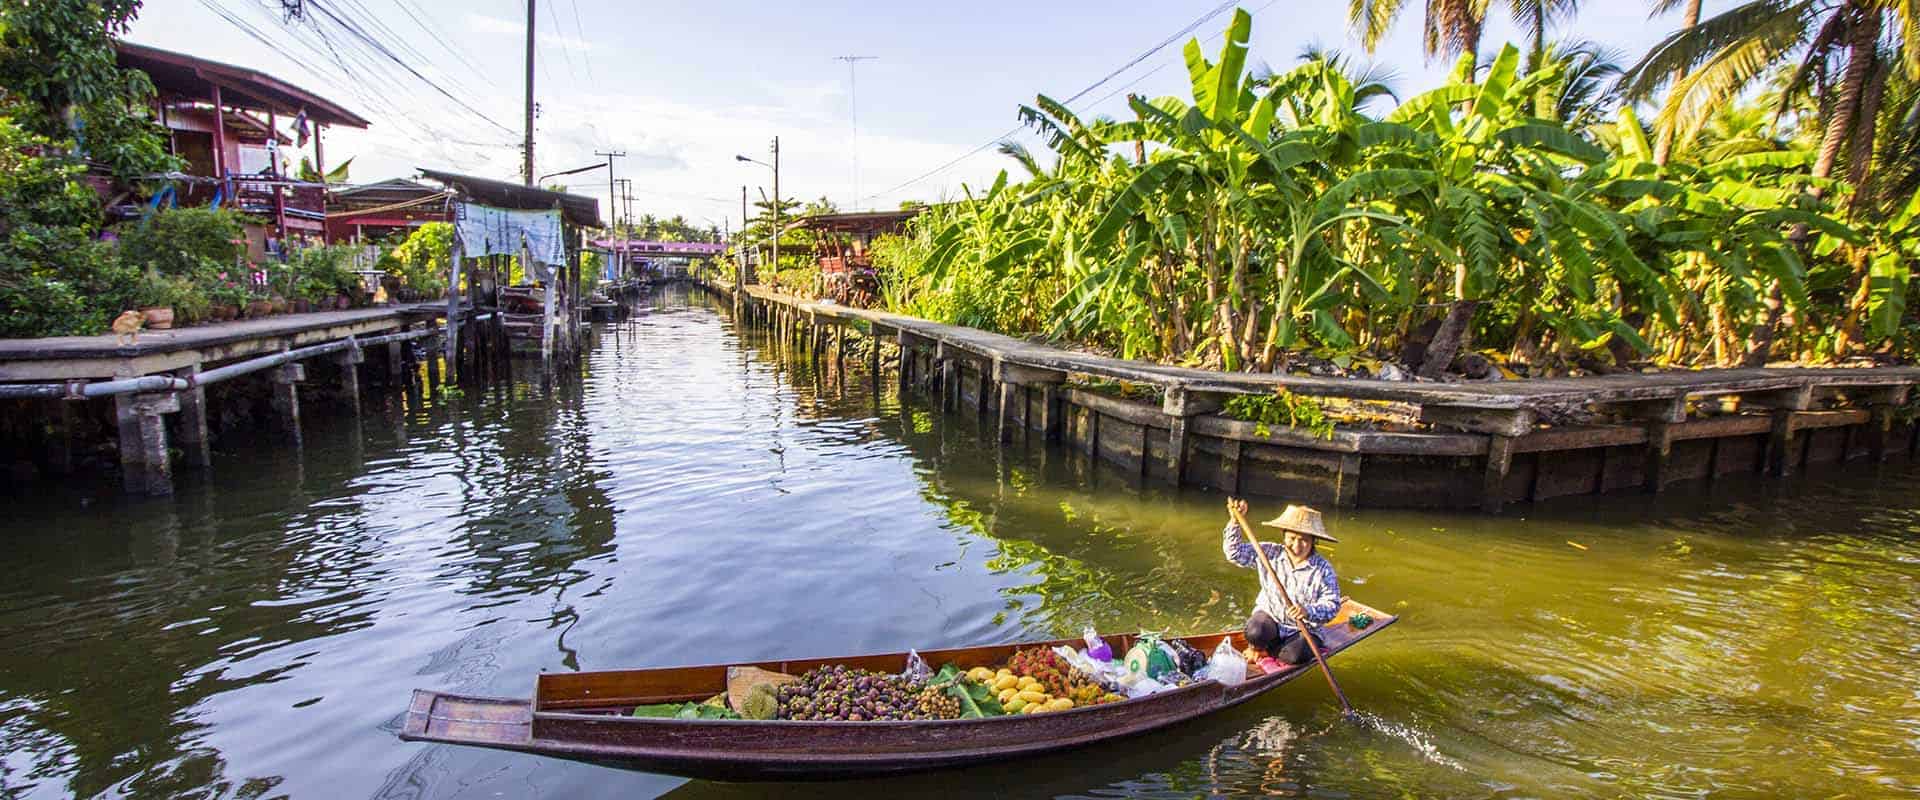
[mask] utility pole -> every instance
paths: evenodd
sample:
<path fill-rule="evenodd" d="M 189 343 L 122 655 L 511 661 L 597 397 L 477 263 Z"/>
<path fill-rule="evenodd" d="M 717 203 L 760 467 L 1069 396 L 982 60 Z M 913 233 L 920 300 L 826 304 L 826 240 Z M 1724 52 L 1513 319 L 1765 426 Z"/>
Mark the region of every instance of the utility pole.
<path fill-rule="evenodd" d="M 611 222 L 611 231 L 619 231 L 618 220 L 618 209 L 616 205 L 614 167 L 613 159 L 617 157 L 625 157 L 625 151 L 595 151 L 595 155 L 607 157 L 609 190 L 608 216 Z M 613 260 L 615 267 L 615 273 L 623 281 L 626 277 L 626 273 L 623 252 L 615 252 Z"/>
<path fill-rule="evenodd" d="M 834 58 L 846 62 L 849 69 L 849 113 L 852 132 L 852 173 L 853 193 L 846 211 L 856 211 L 860 198 L 859 141 L 859 131 L 857 119 L 857 83 L 856 68 L 857 62 L 867 60 L 878 60 L 875 56 L 845 55 Z"/>
<path fill-rule="evenodd" d="M 736 254 L 740 263 L 736 270 L 736 297 L 740 296 L 746 284 L 752 282 L 751 270 L 742 243 L 735 243 Z M 748 224 L 748 190 L 746 185 L 741 185 L 741 205 L 743 221 L 742 228 L 744 234 Z"/>
<path fill-rule="evenodd" d="M 618 207 L 622 210 L 622 217 L 626 223 L 620 228 L 620 235 L 619 239 L 622 252 L 628 253 L 628 243 L 633 225 L 633 218 L 630 205 L 630 179 L 622 179 L 618 181 L 620 194 Z"/>
<path fill-rule="evenodd" d="M 774 274 L 780 274 L 780 136 L 774 136 Z"/>
<path fill-rule="evenodd" d="M 527 0 L 525 59 L 525 118 L 524 163 L 523 170 L 525 184 L 530 187 L 535 184 L 534 153 L 535 95 L 535 8 L 536 0 Z"/>
<path fill-rule="evenodd" d="M 776 276 L 778 272 L 779 244 L 781 232 L 781 207 L 779 185 L 779 168 L 780 160 L 779 137 L 775 136 L 772 143 L 773 171 L 773 199 L 772 203 L 773 215 L 772 268 Z"/>

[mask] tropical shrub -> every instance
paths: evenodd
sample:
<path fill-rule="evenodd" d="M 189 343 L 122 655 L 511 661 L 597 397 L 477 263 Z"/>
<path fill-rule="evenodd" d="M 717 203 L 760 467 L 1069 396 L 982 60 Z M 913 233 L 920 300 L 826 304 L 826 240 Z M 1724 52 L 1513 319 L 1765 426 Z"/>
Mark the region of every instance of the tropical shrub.
<path fill-rule="evenodd" d="M 122 224 L 117 229 L 121 257 L 136 268 L 156 270 L 161 275 L 182 277 L 210 285 L 222 274 L 238 271 L 243 248 L 243 216 L 228 209 L 176 208 L 157 211 L 143 219 Z"/>
<path fill-rule="evenodd" d="M 1739 130 L 1738 108 L 1724 115 L 1722 130 L 1688 143 L 1687 159 L 1659 161 L 1647 130 L 1626 106 L 1611 123 L 1592 100 L 1596 61 L 1571 49 L 1541 47 L 1528 64 L 1511 44 L 1483 66 L 1468 52 L 1445 84 L 1377 115 L 1368 108 L 1385 90 L 1336 59 L 1316 55 L 1288 72 L 1256 76 L 1247 69 L 1251 17 L 1237 13 L 1214 60 L 1187 44 L 1191 96 L 1131 99 L 1131 119 L 1085 121 L 1044 94 L 1019 114 L 1055 155 L 1046 165 L 1014 143 L 1002 146 L 1027 175 L 1016 183 L 1004 172 L 982 193 L 973 190 L 914 219 L 906 235 L 876 245 L 885 303 L 891 310 L 1014 334 L 1042 334 L 1139 357 L 1233 369 L 1277 370 L 1307 354 L 1413 355 L 1430 375 L 1446 368 L 1465 342 L 1550 372 L 1655 364 L 1736 364 L 1758 351 L 1817 362 L 1870 349 L 1905 356 L 1914 221 L 1909 214 L 1876 219 L 1849 213 L 1850 186 L 1809 174 L 1815 155 L 1790 126 L 1778 136 Z"/>
<path fill-rule="evenodd" d="M 380 268 L 399 279 L 402 285 L 428 296 L 445 294 L 447 287 L 453 237 L 452 224 L 441 222 L 425 223 L 413 230 L 405 240 L 384 254 L 379 262 Z"/>

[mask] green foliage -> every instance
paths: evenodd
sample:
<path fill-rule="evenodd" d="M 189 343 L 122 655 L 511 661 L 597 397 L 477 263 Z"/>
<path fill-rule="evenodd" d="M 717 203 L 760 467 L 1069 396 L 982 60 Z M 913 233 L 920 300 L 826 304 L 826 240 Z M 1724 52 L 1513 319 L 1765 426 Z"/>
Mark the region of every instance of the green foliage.
<path fill-rule="evenodd" d="M 1211 60 L 1193 43 L 1186 50 L 1189 96 L 1133 99 L 1131 119 L 1084 121 L 1044 94 L 1019 114 L 1057 156 L 1046 166 L 1015 144 L 1002 148 L 1029 177 L 1014 183 L 1004 174 L 918 216 L 904 235 L 876 240 L 873 253 L 888 310 L 1007 333 L 1069 340 L 1126 356 L 1229 369 L 1281 370 L 1299 352 L 1392 357 L 1406 339 L 1453 301 L 1479 301 L 1470 332 L 1476 350 L 1504 351 L 1546 373 L 1642 359 L 1675 364 L 1736 363 L 1789 312 L 1797 324 L 1783 329 L 1773 351 L 1817 362 L 1866 347 L 1902 347 L 1915 234 L 1912 214 L 1871 221 L 1845 215 L 1848 186 L 1809 178 L 1810 137 L 1741 128 L 1767 116 L 1729 109 L 1686 161 L 1652 164 L 1653 145 L 1630 106 L 1619 109 L 1619 123 L 1601 125 L 1595 82 L 1613 69 L 1591 48 L 1502 47 L 1481 71 L 1466 54 L 1448 82 L 1377 116 L 1362 108 L 1382 90 L 1337 59 L 1313 56 L 1291 70 L 1256 79 L 1247 72 L 1250 19 L 1239 13 Z"/>
<path fill-rule="evenodd" d="M 118 68 L 113 38 L 125 33 L 141 6 L 137 0 L 0 0 L 0 83 L 10 96 L 24 102 L 20 122 L 25 128 L 65 147 L 72 145 L 124 182 L 144 174 L 179 168 L 181 161 L 166 155 L 164 133 L 147 115 L 155 89 L 143 73 Z"/>
<path fill-rule="evenodd" d="M 336 245 L 303 248 L 293 252 L 281 268 L 289 281 L 285 290 L 288 297 L 298 297 L 317 302 L 331 301 L 339 295 L 356 296 L 364 291 L 359 277 L 353 270 L 355 256 L 359 248 L 349 245 Z"/>
<path fill-rule="evenodd" d="M 445 294 L 447 288 L 454 229 L 450 223 L 432 222 L 416 227 L 406 240 L 383 255 L 379 265 L 386 272 L 399 278 L 402 285 L 429 296 Z"/>
<path fill-rule="evenodd" d="M 242 253 L 243 217 L 228 209 L 179 208 L 160 210 L 144 219 L 123 224 L 118 229 L 121 258 L 137 269 L 150 269 L 162 275 L 209 282 L 223 273 L 238 273 Z"/>
<path fill-rule="evenodd" d="M 49 138 L 26 131 L 13 116 L 0 107 L 0 337 L 84 335 L 102 332 L 113 315 L 130 306 L 133 294 L 140 288 L 142 272 L 122 266 L 111 245 L 96 241 L 98 204 L 94 193 L 77 179 L 83 167 L 53 152 Z"/>
<path fill-rule="evenodd" d="M 1335 431 L 1333 421 L 1327 416 L 1323 407 L 1315 402 L 1282 390 L 1277 395 L 1237 395 L 1226 400 L 1223 406 L 1223 414 L 1233 419 L 1254 422 L 1256 436 L 1270 437 L 1272 425 L 1304 430 L 1317 438 L 1331 439 Z"/>

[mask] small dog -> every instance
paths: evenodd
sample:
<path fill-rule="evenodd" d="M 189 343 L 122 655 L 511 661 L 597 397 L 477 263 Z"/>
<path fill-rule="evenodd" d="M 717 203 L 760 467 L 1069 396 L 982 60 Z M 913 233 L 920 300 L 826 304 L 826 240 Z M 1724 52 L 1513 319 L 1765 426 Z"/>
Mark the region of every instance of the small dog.
<path fill-rule="evenodd" d="M 145 314 L 138 310 L 127 310 L 114 319 L 110 327 L 116 337 L 116 343 L 123 346 L 137 343 L 137 334 L 146 321 Z"/>

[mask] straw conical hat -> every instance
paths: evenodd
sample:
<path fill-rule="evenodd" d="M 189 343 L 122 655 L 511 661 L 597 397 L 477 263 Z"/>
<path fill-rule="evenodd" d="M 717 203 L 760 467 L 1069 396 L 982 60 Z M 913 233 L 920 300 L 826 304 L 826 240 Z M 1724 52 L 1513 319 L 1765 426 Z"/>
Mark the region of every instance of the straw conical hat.
<path fill-rule="evenodd" d="M 1289 504 L 1280 516 L 1262 523 L 1264 525 L 1292 531 L 1319 539 L 1337 543 L 1338 539 L 1326 532 L 1320 511 L 1311 507 Z"/>

